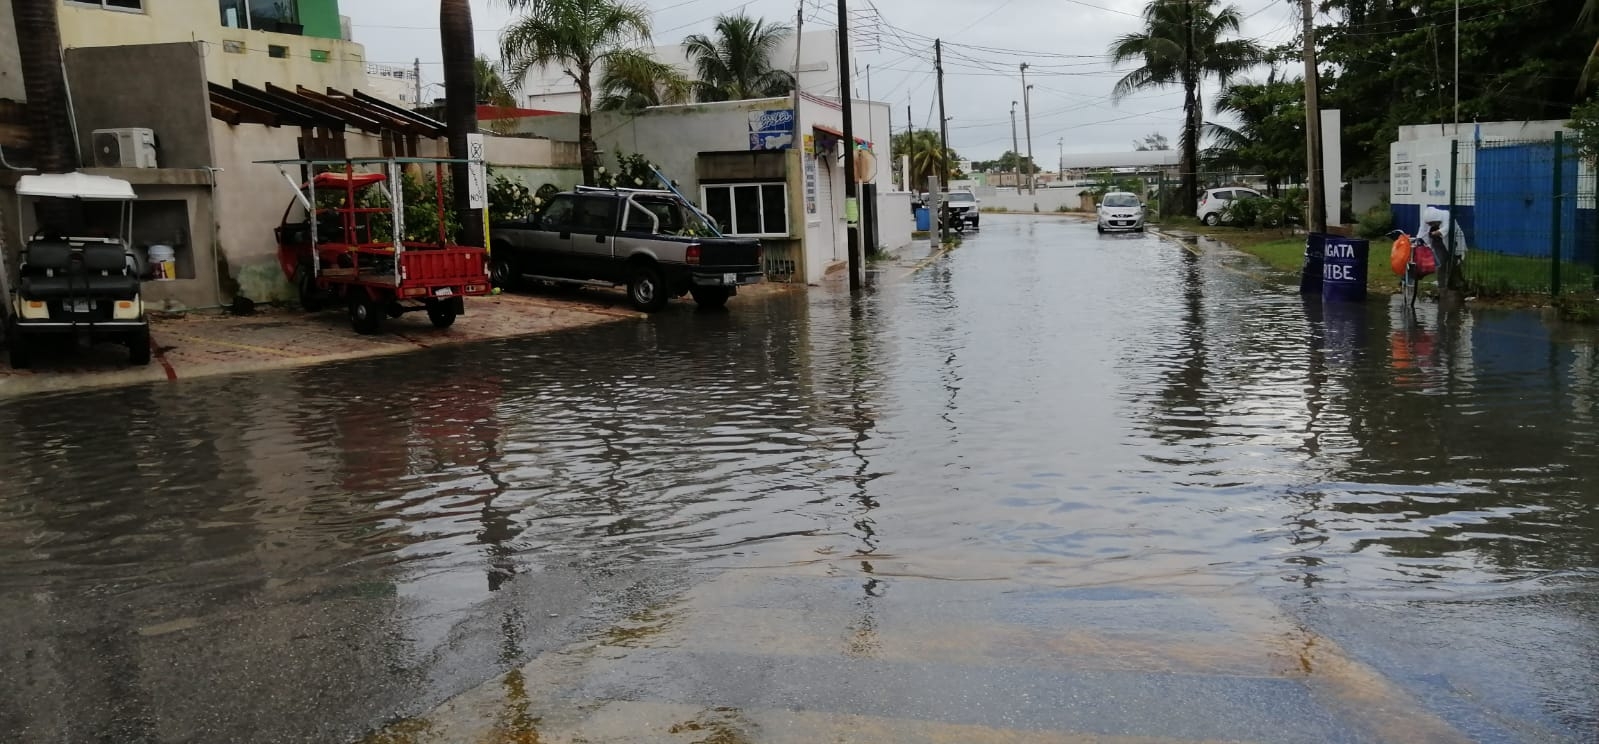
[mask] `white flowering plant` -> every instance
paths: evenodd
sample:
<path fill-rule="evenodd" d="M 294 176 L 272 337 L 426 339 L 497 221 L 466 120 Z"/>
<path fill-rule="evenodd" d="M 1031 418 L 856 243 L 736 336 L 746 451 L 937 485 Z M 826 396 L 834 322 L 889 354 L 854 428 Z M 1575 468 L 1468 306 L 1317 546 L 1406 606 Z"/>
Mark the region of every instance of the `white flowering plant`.
<path fill-rule="evenodd" d="M 661 188 L 656 171 L 656 165 L 640 154 L 627 154 L 618 154 L 618 168 L 612 173 L 602 167 L 597 170 L 596 185 L 603 187 L 616 188 L 651 189 Z"/>
<path fill-rule="evenodd" d="M 497 222 L 524 219 L 533 214 L 542 206 L 542 199 L 524 184 L 501 175 L 494 175 L 489 183 L 488 194 L 490 221 Z"/>

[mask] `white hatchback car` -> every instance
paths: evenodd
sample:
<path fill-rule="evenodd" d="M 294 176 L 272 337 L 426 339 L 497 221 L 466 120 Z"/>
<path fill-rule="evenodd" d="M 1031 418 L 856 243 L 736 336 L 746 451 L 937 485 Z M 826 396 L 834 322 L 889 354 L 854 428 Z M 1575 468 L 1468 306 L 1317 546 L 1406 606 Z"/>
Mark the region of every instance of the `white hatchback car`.
<path fill-rule="evenodd" d="M 1196 215 L 1205 225 L 1216 226 L 1227 220 L 1226 211 L 1234 199 L 1258 199 L 1263 198 L 1260 193 L 1252 189 L 1241 187 L 1211 188 L 1201 193 Z"/>
<path fill-rule="evenodd" d="M 1097 228 L 1100 233 L 1117 230 L 1141 231 L 1145 230 L 1145 209 L 1138 195 L 1126 192 L 1112 192 L 1106 194 L 1099 204 Z"/>

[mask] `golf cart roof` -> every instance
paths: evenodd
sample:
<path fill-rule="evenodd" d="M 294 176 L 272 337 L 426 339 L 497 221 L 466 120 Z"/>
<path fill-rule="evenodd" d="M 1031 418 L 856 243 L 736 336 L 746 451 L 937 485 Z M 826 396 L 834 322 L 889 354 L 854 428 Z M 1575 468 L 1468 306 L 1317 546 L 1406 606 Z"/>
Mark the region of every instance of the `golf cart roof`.
<path fill-rule="evenodd" d="M 54 198 L 74 198 L 88 200 L 102 200 L 123 201 L 136 200 L 137 196 L 128 182 L 120 179 L 77 172 L 62 174 L 43 174 L 23 176 L 17 182 L 16 191 L 19 196 Z"/>

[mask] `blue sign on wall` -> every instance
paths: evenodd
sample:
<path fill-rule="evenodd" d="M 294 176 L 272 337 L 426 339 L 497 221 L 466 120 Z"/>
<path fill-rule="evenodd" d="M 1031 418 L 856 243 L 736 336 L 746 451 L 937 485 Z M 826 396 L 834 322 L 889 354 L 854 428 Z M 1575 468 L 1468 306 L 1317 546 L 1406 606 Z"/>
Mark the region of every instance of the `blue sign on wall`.
<path fill-rule="evenodd" d="M 795 117 L 792 109 L 773 109 L 749 112 L 749 150 L 778 150 L 791 148 L 794 144 L 794 131 Z"/>

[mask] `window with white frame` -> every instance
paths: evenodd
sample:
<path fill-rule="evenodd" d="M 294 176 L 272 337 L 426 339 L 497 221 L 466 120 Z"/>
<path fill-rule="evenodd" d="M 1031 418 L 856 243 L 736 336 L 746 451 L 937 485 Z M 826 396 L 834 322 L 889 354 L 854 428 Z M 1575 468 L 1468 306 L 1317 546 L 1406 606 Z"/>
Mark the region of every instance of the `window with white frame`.
<path fill-rule="evenodd" d="M 786 183 L 742 183 L 701 185 L 702 202 L 708 214 L 716 220 L 723 233 L 733 236 L 758 237 L 785 237 L 789 236 L 788 192 Z"/>
<path fill-rule="evenodd" d="M 143 12 L 143 0 L 66 0 L 68 5 L 78 5 L 96 7 L 104 9 L 128 12 Z"/>

